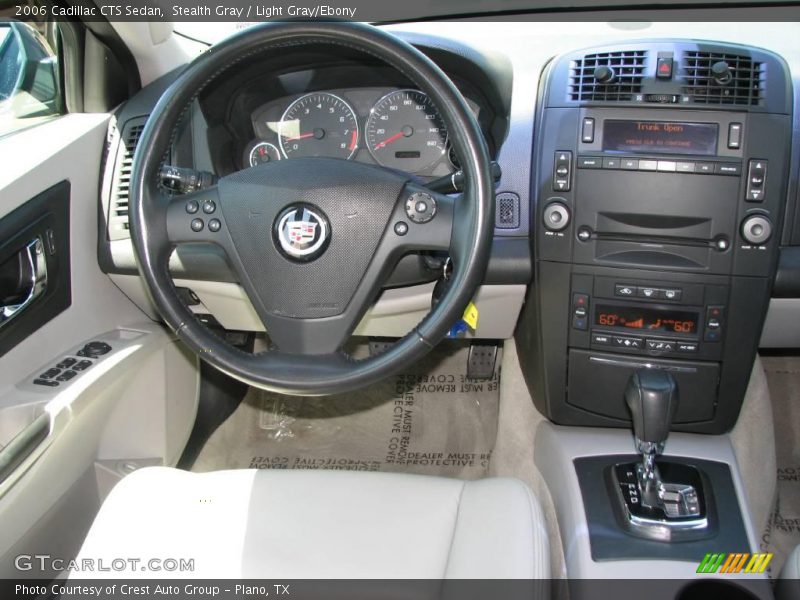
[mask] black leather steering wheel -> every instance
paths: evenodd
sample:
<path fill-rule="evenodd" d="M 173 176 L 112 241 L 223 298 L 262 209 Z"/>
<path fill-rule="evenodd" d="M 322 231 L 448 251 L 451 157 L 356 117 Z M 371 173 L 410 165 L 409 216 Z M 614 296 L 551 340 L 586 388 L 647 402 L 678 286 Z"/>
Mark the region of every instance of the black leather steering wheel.
<path fill-rule="evenodd" d="M 434 63 L 409 44 L 375 27 L 354 23 L 291 22 L 252 27 L 216 45 L 194 60 L 166 91 L 149 117 L 135 154 L 132 177 L 130 227 L 140 273 L 164 321 L 203 360 L 247 384 L 287 394 L 324 395 L 352 390 L 385 378 L 424 356 L 461 316 L 483 278 L 490 251 L 494 219 L 494 190 L 487 149 L 477 122 L 456 87 Z M 195 98 L 227 70 L 241 61 L 310 44 L 328 44 L 361 51 L 397 69 L 431 97 L 441 114 L 465 173 L 465 191 L 458 200 L 426 189 L 409 176 L 371 165 L 331 158 L 301 158 L 272 162 L 225 176 L 214 187 L 172 198 L 159 188 L 158 173 L 174 138 L 176 127 Z M 231 346 L 197 320 L 177 295 L 167 264 L 175 244 L 205 242 L 221 245 L 268 333 L 273 347 L 266 352 L 250 354 Z M 424 250 L 448 250 L 454 264 L 450 286 L 437 304 L 416 328 L 381 354 L 357 361 L 340 350 L 376 296 L 398 260 L 407 253 Z M 435 216 L 425 224 L 410 221 L 406 207 L 422 200 L 430 211 L 435 204 Z M 185 207 L 192 201 L 215 210 L 190 214 Z M 192 229 L 194 218 L 204 219 L 202 231 Z M 394 225 L 404 222 L 408 230 L 400 236 Z"/>

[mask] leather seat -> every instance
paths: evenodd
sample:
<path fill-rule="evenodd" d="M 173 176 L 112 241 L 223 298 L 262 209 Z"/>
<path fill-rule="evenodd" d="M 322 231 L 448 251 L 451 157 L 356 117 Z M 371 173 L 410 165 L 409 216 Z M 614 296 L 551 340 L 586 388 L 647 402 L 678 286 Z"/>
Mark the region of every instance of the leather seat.
<path fill-rule="evenodd" d="M 793 551 L 787 559 L 782 569 L 780 577 L 777 583 L 775 592 L 776 600 L 795 600 L 800 597 L 800 544 Z"/>
<path fill-rule="evenodd" d="M 550 577 L 547 534 L 540 506 L 527 486 L 518 480 L 502 478 L 468 481 L 414 475 L 360 472 L 247 470 L 194 473 L 156 466 L 134 472 L 118 483 L 100 509 L 77 559 L 102 559 L 107 566 L 114 559 L 142 559 L 141 565 L 107 573 L 111 577 L 274 578 L 488 579 L 493 578 L 528 579 Z M 140 570 L 151 559 L 195 559 L 192 572 L 153 572 Z M 96 577 L 104 573 L 73 573 L 72 577 Z"/>

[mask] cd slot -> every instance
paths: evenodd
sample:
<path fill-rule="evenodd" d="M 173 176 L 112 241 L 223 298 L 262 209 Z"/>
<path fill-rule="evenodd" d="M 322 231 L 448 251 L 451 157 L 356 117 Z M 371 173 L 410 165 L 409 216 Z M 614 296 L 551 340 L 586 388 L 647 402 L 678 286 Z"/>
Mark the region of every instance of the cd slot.
<path fill-rule="evenodd" d="M 712 218 L 705 215 L 698 215 L 690 216 L 641 212 L 624 212 L 598 211 L 595 221 L 594 230 L 610 234 L 631 235 L 664 238 L 662 239 L 679 238 L 697 240 L 710 238 L 712 233 Z"/>
<path fill-rule="evenodd" d="M 688 246 L 717 249 L 718 247 L 718 240 L 652 235 L 629 233 L 619 233 L 591 232 L 589 239 L 600 241 L 625 242 L 633 243 L 643 245 L 663 245 Z"/>

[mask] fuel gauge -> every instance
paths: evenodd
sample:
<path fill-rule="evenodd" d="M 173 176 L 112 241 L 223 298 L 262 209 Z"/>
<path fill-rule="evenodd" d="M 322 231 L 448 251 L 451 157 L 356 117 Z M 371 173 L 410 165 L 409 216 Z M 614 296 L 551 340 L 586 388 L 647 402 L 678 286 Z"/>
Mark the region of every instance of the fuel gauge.
<path fill-rule="evenodd" d="M 281 160 L 281 154 L 278 148 L 274 145 L 268 142 L 259 142 L 249 151 L 248 159 L 249 165 L 252 167 L 274 161 Z"/>

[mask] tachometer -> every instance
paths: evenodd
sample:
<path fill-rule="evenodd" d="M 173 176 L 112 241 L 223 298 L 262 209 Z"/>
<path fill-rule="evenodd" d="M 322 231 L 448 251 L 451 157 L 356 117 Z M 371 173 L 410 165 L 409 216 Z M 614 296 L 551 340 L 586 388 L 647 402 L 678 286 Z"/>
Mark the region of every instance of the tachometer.
<path fill-rule="evenodd" d="M 303 96 L 294 101 L 285 111 L 279 123 L 279 136 L 281 150 L 286 158 L 313 156 L 326 156 L 350 159 L 357 150 L 359 136 L 358 125 L 355 113 L 348 103 L 336 95 L 323 92 L 315 92 Z"/>
<path fill-rule="evenodd" d="M 446 154 L 447 130 L 438 111 L 426 94 L 415 90 L 399 90 L 390 93 L 379 100 L 372 109 L 366 125 L 365 140 L 372 155 L 381 165 L 410 172 L 416 172 L 434 164 Z"/>

